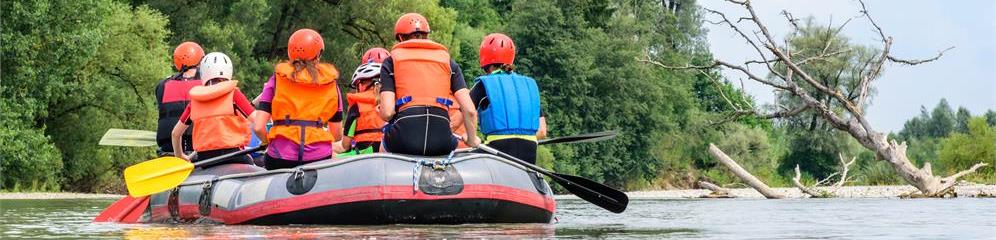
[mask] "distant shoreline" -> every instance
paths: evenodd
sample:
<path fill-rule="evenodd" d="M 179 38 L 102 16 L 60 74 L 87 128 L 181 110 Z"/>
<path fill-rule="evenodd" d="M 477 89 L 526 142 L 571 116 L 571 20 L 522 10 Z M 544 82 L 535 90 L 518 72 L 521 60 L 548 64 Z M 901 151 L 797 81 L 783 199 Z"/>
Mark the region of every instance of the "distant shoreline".
<path fill-rule="evenodd" d="M 911 192 L 917 189 L 908 185 L 897 185 L 895 186 L 843 186 L 837 193 L 838 198 L 897 198 L 902 194 Z M 712 191 L 704 189 L 682 189 L 680 190 L 664 190 L 638 191 L 628 192 L 627 195 L 632 199 L 696 199 L 708 194 Z M 959 197 L 967 197 L 996 196 L 996 185 L 983 185 L 960 185 L 955 187 L 955 191 Z M 764 197 L 752 188 L 730 188 L 730 196 L 737 198 L 755 198 L 760 199 Z M 803 198 L 809 196 L 802 193 L 796 188 L 775 188 L 773 189 L 783 194 L 788 198 Z M 578 199 L 573 195 L 557 195 L 555 199 Z"/>
<path fill-rule="evenodd" d="M 115 199 L 124 197 L 124 195 L 114 194 L 83 193 L 67 192 L 2 192 L 0 195 L 0 200 L 21 199 L 92 199 Z"/>
<path fill-rule="evenodd" d="M 902 194 L 916 190 L 912 186 L 902 185 L 900 186 L 844 186 L 838 192 L 838 197 L 843 198 L 896 198 Z M 112 194 L 57 192 L 0 192 L 0 200 L 17 199 L 117 199 L 126 195 Z M 627 193 L 631 199 L 693 199 L 709 194 L 710 190 L 700 189 L 680 189 L 678 190 L 665 190 L 635 191 Z M 954 187 L 958 197 L 996 196 L 996 185 L 963 185 Z M 730 195 L 736 198 L 764 198 L 752 188 L 730 188 Z M 789 198 L 800 198 L 805 197 L 797 188 L 774 188 Z M 578 199 L 573 194 L 556 195 L 556 199 Z"/>

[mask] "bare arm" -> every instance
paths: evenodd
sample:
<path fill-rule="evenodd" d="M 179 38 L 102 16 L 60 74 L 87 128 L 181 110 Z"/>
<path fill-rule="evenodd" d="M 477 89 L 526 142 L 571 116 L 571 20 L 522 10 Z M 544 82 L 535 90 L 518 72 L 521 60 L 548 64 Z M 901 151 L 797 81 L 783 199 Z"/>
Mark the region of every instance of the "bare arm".
<path fill-rule="evenodd" d="M 183 149 L 182 140 L 183 142 L 182 136 L 186 130 L 189 126 L 183 122 L 178 122 L 173 129 L 171 133 L 171 139 L 173 146 L 174 156 L 185 160 L 190 161 L 189 157 L 184 154 Z"/>
<path fill-rule="evenodd" d="M 381 118 L 385 121 L 390 121 L 390 120 L 396 112 L 395 111 L 395 106 L 393 105 L 393 101 L 395 98 L 395 92 L 391 91 L 384 91 L 380 93 L 380 99 L 381 103 L 379 109 L 379 114 Z M 463 105 L 462 101 L 460 105 Z"/>
<path fill-rule="evenodd" d="M 353 140 L 352 137 L 343 135 L 343 137 L 340 141 L 333 144 L 334 152 L 339 153 L 345 152 L 351 150 L 352 144 L 351 144 Z"/>
<path fill-rule="evenodd" d="M 263 111 L 255 111 L 252 115 L 253 129 L 256 134 L 261 142 L 261 144 L 268 144 L 268 138 L 266 126 L 267 122 L 269 122 L 271 116 L 270 113 Z"/>
<path fill-rule="evenodd" d="M 470 97 L 468 88 L 458 90 L 453 94 L 460 105 L 460 109 L 464 116 L 464 123 L 467 134 L 466 142 L 469 147 L 477 147 L 480 143 L 480 139 L 478 139 L 476 133 L 477 133 L 478 115 L 475 106 Z"/>
<path fill-rule="evenodd" d="M 547 136 L 547 125 L 545 117 L 540 117 L 539 120 L 539 126 L 538 130 L 536 134 L 537 139 L 545 139 Z"/>
<path fill-rule="evenodd" d="M 339 141 L 343 139 L 342 128 L 342 123 L 340 122 L 330 122 L 328 127 L 328 131 L 334 136 L 335 141 Z"/>

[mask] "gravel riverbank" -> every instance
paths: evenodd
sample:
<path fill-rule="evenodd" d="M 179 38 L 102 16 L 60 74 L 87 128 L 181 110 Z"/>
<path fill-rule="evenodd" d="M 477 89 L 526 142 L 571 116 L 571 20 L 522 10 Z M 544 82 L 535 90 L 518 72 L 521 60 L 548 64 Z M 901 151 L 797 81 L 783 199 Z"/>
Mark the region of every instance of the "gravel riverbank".
<path fill-rule="evenodd" d="M 898 198 L 899 195 L 917 190 L 914 187 L 906 185 L 901 186 L 844 186 L 837 192 L 837 196 L 843 198 Z M 668 199 L 699 198 L 710 193 L 710 190 L 702 189 L 686 189 L 684 190 L 668 190 L 640 191 L 628 192 L 628 196 L 632 199 Z M 959 185 L 954 188 L 959 197 L 996 196 L 996 185 Z M 730 195 L 737 198 L 763 198 L 763 196 L 752 188 L 730 188 Z M 807 196 L 796 188 L 773 188 L 777 191 L 785 194 L 787 198 L 801 198 Z M 556 199 L 578 199 L 573 195 L 557 195 Z"/>

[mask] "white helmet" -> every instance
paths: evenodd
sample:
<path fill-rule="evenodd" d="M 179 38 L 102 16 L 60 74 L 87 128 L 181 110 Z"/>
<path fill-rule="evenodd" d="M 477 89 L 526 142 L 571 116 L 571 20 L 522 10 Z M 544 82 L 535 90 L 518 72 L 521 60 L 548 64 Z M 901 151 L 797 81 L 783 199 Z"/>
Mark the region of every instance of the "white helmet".
<path fill-rule="evenodd" d="M 230 80 L 232 79 L 233 71 L 233 65 L 231 59 L 223 53 L 219 52 L 213 52 L 204 56 L 201 61 L 199 68 L 201 79 L 206 81 L 218 78 L 222 78 Z"/>
<path fill-rule="evenodd" d="M 380 76 L 381 70 L 381 63 L 372 62 L 365 64 L 358 67 L 355 71 L 352 76 L 352 80 L 350 84 L 351 87 L 356 88 L 356 86 L 361 79 L 365 79 L 376 78 Z"/>

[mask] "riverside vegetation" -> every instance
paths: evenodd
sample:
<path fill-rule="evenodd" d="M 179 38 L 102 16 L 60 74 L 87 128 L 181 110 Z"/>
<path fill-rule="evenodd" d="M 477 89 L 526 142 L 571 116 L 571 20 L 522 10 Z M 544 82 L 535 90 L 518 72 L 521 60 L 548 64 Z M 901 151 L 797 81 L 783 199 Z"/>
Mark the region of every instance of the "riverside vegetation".
<path fill-rule="evenodd" d="M 622 134 L 613 141 L 539 148 L 540 165 L 558 172 L 583 176 L 628 190 L 693 187 L 698 179 L 727 184 L 739 181 L 705 151 L 711 141 L 763 181 L 774 186 L 790 186 L 795 166 L 799 165 L 807 184 L 828 177 L 838 168 L 838 155 L 856 156 L 851 185 L 905 184 L 894 169 L 845 133 L 837 130 L 813 112 L 772 120 L 739 114 L 744 110 L 770 109 L 774 106 L 758 106 L 733 83 L 723 78 L 717 70 L 682 71 L 652 66 L 637 58 L 672 66 L 706 65 L 714 61 L 705 40 L 705 12 L 694 1 L 568 0 L 493 1 L 483 0 L 375 0 L 310 2 L 265 0 L 199 1 L 190 2 L 89 0 L 71 1 L 27 0 L 2 2 L 2 83 L 0 89 L 0 167 L 1 191 L 46 191 L 119 192 L 123 190 L 120 173 L 124 167 L 155 157 L 152 148 L 97 147 L 97 141 L 108 128 L 155 129 L 154 85 L 170 73 L 170 49 L 181 41 L 198 41 L 208 52 L 221 51 L 232 56 L 243 91 L 253 97 L 273 70 L 268 67 L 286 55 L 283 43 L 293 29 L 306 27 L 318 30 L 327 40 L 322 59 L 333 62 L 343 73 L 357 66 L 360 53 L 371 46 L 391 46 L 393 19 L 405 12 L 421 12 L 433 22 L 433 39 L 444 44 L 463 67 L 467 81 L 483 73 L 476 67 L 477 45 L 485 33 L 503 32 L 515 39 L 518 47 L 518 70 L 537 79 L 552 137 L 616 129 Z M 889 138 L 909 142 L 908 156 L 917 166 L 930 162 L 936 174 L 949 175 L 981 161 L 996 166 L 996 111 L 975 114 L 942 101 L 930 109 L 925 107 L 898 132 L 889 134 Z M 805 66 L 805 71 L 831 81 L 824 84 L 852 90 L 859 86 L 857 74 L 836 74 L 864 69 L 863 63 L 883 50 L 852 43 L 846 35 L 809 18 L 785 41 L 794 49 L 851 50 Z M 984 167 L 962 179 L 989 184 L 996 183 L 993 167 Z M 798 97 L 779 95 L 776 105 L 791 108 L 800 104 Z M 830 98 L 808 88 L 818 98 Z M 842 112 L 840 104 L 829 107 Z"/>

